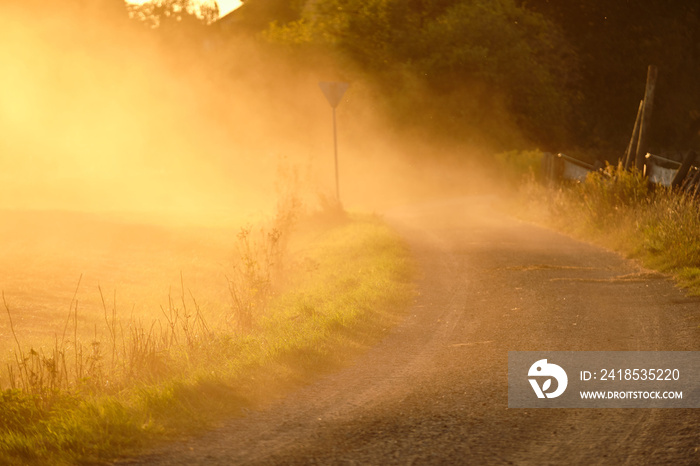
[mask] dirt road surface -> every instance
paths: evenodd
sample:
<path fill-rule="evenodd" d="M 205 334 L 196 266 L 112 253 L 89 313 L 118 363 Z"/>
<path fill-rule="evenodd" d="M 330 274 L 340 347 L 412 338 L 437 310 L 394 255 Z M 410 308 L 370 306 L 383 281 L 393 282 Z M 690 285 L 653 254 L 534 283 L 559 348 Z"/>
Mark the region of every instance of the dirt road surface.
<path fill-rule="evenodd" d="M 122 463 L 171 465 L 294 464 L 700 464 L 700 412 L 687 409 L 507 409 L 507 352 L 518 350 L 586 351 L 603 350 L 700 350 L 700 299 L 687 297 L 664 276 L 647 271 L 614 253 L 496 213 L 488 196 L 427 203 L 387 212 L 386 217 L 408 241 L 420 266 L 419 296 L 405 319 L 385 339 L 348 368 L 297 391 L 269 408 L 229 422 L 223 428 Z"/>

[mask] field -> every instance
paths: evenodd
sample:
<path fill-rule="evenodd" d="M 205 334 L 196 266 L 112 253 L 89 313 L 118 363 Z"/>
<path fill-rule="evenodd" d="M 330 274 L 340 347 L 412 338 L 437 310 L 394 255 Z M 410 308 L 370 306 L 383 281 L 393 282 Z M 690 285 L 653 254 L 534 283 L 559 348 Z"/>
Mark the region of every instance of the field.
<path fill-rule="evenodd" d="M 80 339 L 94 339 L 95 329 L 100 336 L 107 331 L 101 292 L 111 315 L 113 306 L 121 317 L 147 321 L 163 317 L 162 310 L 168 308 L 169 299 L 181 300 L 183 283 L 188 300 L 194 296 L 208 320 L 217 321 L 226 311 L 229 301 L 226 275 L 233 266 L 236 229 L 171 227 L 133 223 L 91 214 L 59 212 L 6 212 L 1 213 L 3 221 L 0 225 L 0 271 L 0 287 L 10 310 L 16 332 L 23 346 L 52 346 L 54 336 L 61 337 L 71 308 L 77 304 Z M 10 335 L 9 321 L 6 313 L 0 321 L 0 354 L 6 354 L 16 346 Z"/>
<path fill-rule="evenodd" d="M 410 300 L 412 271 L 406 248 L 378 218 L 340 214 L 309 217 L 299 222 L 294 235 L 286 239 L 272 228 L 218 229 L 147 225 L 87 214 L 6 212 L 2 230 L 2 283 L 5 317 L 0 324 L 3 386 L 0 408 L 0 462 L 24 464 L 107 460 L 155 442 L 215 425 L 216 421 L 262 404 L 347 362 L 387 332 Z"/>

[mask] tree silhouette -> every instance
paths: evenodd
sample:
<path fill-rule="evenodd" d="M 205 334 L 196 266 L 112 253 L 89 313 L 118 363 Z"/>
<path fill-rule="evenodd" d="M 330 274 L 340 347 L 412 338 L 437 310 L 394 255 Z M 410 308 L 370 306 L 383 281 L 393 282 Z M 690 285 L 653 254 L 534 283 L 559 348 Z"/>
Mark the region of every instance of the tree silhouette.
<path fill-rule="evenodd" d="M 210 24 L 218 19 L 220 14 L 218 4 L 215 0 L 209 0 L 205 2 L 196 2 L 192 0 L 154 0 L 141 4 L 131 4 L 127 7 L 131 18 L 142 22 L 152 28 L 158 28 L 165 30 L 195 28 Z"/>

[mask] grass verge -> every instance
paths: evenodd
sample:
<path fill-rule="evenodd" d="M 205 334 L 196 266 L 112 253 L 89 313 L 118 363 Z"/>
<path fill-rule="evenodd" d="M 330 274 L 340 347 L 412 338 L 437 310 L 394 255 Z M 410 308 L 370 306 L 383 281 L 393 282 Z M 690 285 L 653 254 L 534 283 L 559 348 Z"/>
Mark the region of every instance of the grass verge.
<path fill-rule="evenodd" d="M 243 408 L 258 407 L 291 389 L 307 383 L 319 374 L 338 368 L 382 337 L 406 307 L 412 296 L 412 269 L 407 250 L 396 235 L 377 218 L 357 215 L 312 232 L 316 239 L 295 260 L 296 273 L 287 291 L 273 298 L 252 330 L 241 332 L 211 329 L 205 344 L 197 345 L 196 351 L 173 352 L 159 359 L 179 369 L 148 383 L 142 380 L 113 389 L 102 387 L 98 390 L 76 385 L 74 389 L 33 392 L 16 388 L 2 391 L 0 403 L 0 464 L 67 464 L 104 462 L 121 455 L 131 454 L 141 448 L 216 425 L 218 420 L 240 414 Z"/>
<path fill-rule="evenodd" d="M 604 171 L 589 174 L 584 182 L 553 187 L 536 182 L 532 175 L 520 184 L 516 200 L 508 207 L 511 212 L 524 219 L 542 224 L 617 251 L 638 260 L 646 267 L 672 275 L 680 286 L 687 288 L 690 294 L 700 295 L 700 203 L 697 198 L 676 190 L 654 186 L 638 173 L 626 171 L 616 166 L 607 166 Z"/>

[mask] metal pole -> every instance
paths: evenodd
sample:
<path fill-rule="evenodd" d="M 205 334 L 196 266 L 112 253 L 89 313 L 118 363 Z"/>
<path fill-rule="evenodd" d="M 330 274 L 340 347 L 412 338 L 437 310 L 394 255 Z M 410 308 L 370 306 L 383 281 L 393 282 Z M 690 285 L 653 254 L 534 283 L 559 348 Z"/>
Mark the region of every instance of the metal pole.
<path fill-rule="evenodd" d="M 336 111 L 334 106 L 333 109 L 333 128 L 334 146 L 335 168 L 336 191 L 336 195 L 338 202 L 340 202 L 339 189 L 339 180 L 338 159 L 337 140 L 336 117 Z"/>

